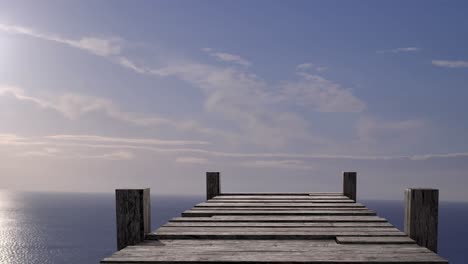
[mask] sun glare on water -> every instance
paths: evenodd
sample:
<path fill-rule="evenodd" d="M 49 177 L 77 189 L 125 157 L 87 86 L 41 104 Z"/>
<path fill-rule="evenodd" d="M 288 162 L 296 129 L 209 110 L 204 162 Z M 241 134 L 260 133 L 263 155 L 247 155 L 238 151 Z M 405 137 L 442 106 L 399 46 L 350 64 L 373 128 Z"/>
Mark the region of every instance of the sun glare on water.
<path fill-rule="evenodd" d="M 15 192 L 0 190 L 0 263 L 5 264 L 36 263 L 36 260 L 30 258 L 34 257 L 30 252 L 38 249 L 43 246 L 37 232 L 41 228 L 31 226 L 30 222 L 22 209 L 25 205 L 21 195 Z"/>

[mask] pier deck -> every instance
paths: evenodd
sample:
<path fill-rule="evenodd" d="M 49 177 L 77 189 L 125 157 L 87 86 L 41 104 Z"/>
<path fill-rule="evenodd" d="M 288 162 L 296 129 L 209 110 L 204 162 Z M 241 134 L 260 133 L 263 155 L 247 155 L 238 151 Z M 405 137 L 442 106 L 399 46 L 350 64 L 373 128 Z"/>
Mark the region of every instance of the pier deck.
<path fill-rule="evenodd" d="M 126 247 L 101 261 L 101 263 L 276 263 L 449 263 L 429 249 L 418 245 L 409 237 L 372 211 L 341 193 L 232 193 L 230 194 L 219 194 L 183 213 L 181 217 L 174 218 L 158 229 L 145 235 L 144 240 L 136 245 Z"/>

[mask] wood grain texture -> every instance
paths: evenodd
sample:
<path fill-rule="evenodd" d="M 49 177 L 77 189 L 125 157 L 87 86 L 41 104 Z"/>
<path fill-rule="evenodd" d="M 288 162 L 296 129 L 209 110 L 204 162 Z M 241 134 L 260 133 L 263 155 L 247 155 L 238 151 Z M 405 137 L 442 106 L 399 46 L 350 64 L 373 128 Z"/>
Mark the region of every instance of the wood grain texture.
<path fill-rule="evenodd" d="M 389 264 L 430 263 L 448 264 L 448 262 L 427 248 L 420 246 L 405 234 L 367 208 L 341 193 L 260 193 L 232 193 L 215 195 L 207 201 L 196 205 L 151 233 L 146 234 L 145 240 L 135 246 L 129 246 L 104 259 L 100 263 L 165 263 L 169 264 L 192 263 L 237 263 L 242 264 L 265 263 L 287 264 L 296 263 L 326 263 L 330 264 L 359 263 Z"/>
<path fill-rule="evenodd" d="M 181 239 L 169 240 L 164 239 L 157 241 L 147 241 L 141 245 L 128 247 L 101 261 L 101 263 L 220 263 L 276 263 L 280 264 L 303 263 L 326 263 L 330 264 L 337 263 L 348 263 L 361 264 L 372 263 L 376 264 L 417 263 L 447 264 L 448 262 L 425 248 L 420 247 L 414 244 L 368 244 L 364 245 L 348 244 L 338 244 L 334 239 L 310 240 L 216 240 Z"/>
<path fill-rule="evenodd" d="M 405 192 L 405 213 L 404 230 L 410 238 L 414 239 L 418 245 L 426 247 L 434 252 L 437 252 L 438 232 L 438 190 L 432 189 L 407 189 Z"/>
<path fill-rule="evenodd" d="M 293 208 L 304 208 L 306 207 L 315 208 L 363 208 L 364 205 L 357 203 L 317 203 L 295 202 L 283 203 L 255 202 L 257 203 L 249 202 L 231 203 L 221 202 L 217 202 L 211 201 L 213 202 L 205 202 L 197 204 L 194 208 L 209 207 L 207 208 L 218 207 L 222 207 L 232 209 L 239 207 L 249 207 L 256 208 L 260 207 L 265 208 L 269 207 L 276 208 L 286 207 Z"/>
<path fill-rule="evenodd" d="M 134 245 L 144 240 L 145 234 L 150 232 L 151 228 L 150 211 L 150 189 L 119 189 L 115 191 L 116 195 L 116 205 L 117 249 L 120 250 L 129 245 Z"/>
<path fill-rule="evenodd" d="M 306 195 L 254 195 L 221 195 L 219 196 L 213 197 L 214 199 L 225 200 L 231 199 L 240 200 L 286 200 L 290 201 L 301 200 L 348 200 L 349 198 L 344 195 L 330 195 L 332 196 L 324 195 L 318 195 L 314 196 Z"/>
<path fill-rule="evenodd" d="M 206 203 L 260 203 L 297 203 L 295 202 L 302 203 L 354 203 L 354 201 L 346 197 L 345 198 L 331 199 L 216 199 L 216 198 L 206 201 Z"/>
<path fill-rule="evenodd" d="M 266 192 L 252 193 L 244 192 L 242 193 L 224 193 L 219 195 L 224 196 L 273 196 L 323 196 L 341 196 L 344 194 L 337 192 L 323 192 L 303 193 L 291 193 L 271 192 Z"/>
<path fill-rule="evenodd" d="M 356 188 L 357 190 L 357 173 L 355 172 L 343 172 L 343 195 L 354 201 L 358 200 L 357 199 Z"/>
<path fill-rule="evenodd" d="M 207 200 L 209 200 L 216 196 L 217 196 L 221 194 L 220 183 L 220 173 L 218 172 L 207 172 L 206 175 L 206 182 L 207 188 L 206 186 L 207 196 Z"/>
<path fill-rule="evenodd" d="M 343 227 L 347 228 L 362 227 L 392 227 L 394 226 L 387 222 L 320 222 L 257 222 L 204 222 L 197 221 L 193 222 L 169 222 L 163 225 L 163 227 L 254 227 L 279 228 L 286 227 L 293 228 L 316 227 Z"/>
<path fill-rule="evenodd" d="M 201 217 L 177 217 L 168 221 L 173 222 L 244 222 L 248 223 L 252 222 L 275 223 L 295 223 L 318 222 L 386 222 L 386 219 L 376 216 L 340 216 L 336 215 L 320 216 L 314 215 L 316 216 L 262 216 L 258 215 L 256 216 L 223 216 Z"/>
<path fill-rule="evenodd" d="M 394 236 L 384 237 L 380 236 L 376 237 L 371 237 L 355 236 L 357 237 L 350 236 L 344 237 L 346 236 L 337 236 L 336 241 L 341 244 L 415 244 L 415 241 L 410 238 L 406 236 Z"/>
<path fill-rule="evenodd" d="M 199 217 L 218 216 L 241 215 L 255 216 L 256 215 L 264 215 L 273 216 L 278 215 L 295 216 L 318 215 L 346 215 L 350 216 L 355 215 L 376 215 L 375 211 L 367 210 L 337 210 L 339 209 L 331 210 L 313 210 L 309 209 L 307 210 L 286 210 L 282 211 L 260 210 L 188 210 L 182 213 L 182 217 Z"/>

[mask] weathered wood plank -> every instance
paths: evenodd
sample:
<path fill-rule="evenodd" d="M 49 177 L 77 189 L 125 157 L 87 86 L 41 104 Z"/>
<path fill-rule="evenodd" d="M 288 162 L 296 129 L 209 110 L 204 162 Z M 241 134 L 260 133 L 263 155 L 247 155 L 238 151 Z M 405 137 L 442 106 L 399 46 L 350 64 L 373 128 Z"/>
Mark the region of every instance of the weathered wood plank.
<path fill-rule="evenodd" d="M 264 216 L 257 215 L 255 216 L 223 216 L 201 217 L 177 217 L 168 221 L 173 222 L 276 222 L 290 222 L 294 223 L 317 222 L 385 222 L 388 221 L 384 218 L 376 216 L 340 216 L 336 215 L 320 216 L 315 215 L 315 216 Z"/>
<path fill-rule="evenodd" d="M 409 244 L 405 245 L 362 245 L 338 244 L 333 240 L 257 240 L 253 241 L 245 240 L 165 240 L 150 242 L 145 246 L 133 246 L 117 252 L 112 256 L 103 260 L 102 263 L 208 263 L 289 263 L 359 263 L 363 264 L 368 263 L 434 263 L 447 264 L 445 260 L 424 248 Z"/>
<path fill-rule="evenodd" d="M 198 247 L 209 248 L 211 247 L 221 249 L 227 249 L 231 248 L 231 250 L 241 251 L 255 247 L 259 249 L 278 248 L 296 251 L 307 251 L 304 247 L 308 248 L 313 247 L 327 247 L 335 250 L 336 248 L 351 249 L 358 249 L 364 247 L 361 245 L 344 245 L 338 244 L 334 239 L 326 240 L 321 239 L 319 240 L 310 240 L 306 241 L 302 240 L 290 240 L 286 241 L 282 240 L 257 240 L 253 241 L 249 240 L 202 240 L 204 241 L 186 239 L 182 240 L 176 239 L 164 239 L 162 240 L 146 240 L 137 246 L 158 246 L 174 248 L 177 247 L 186 247 L 189 249 Z M 373 249 L 380 250 L 383 248 L 392 248 L 387 251 L 410 249 L 414 251 L 430 253 L 432 252 L 426 248 L 418 246 L 418 245 L 414 243 L 412 244 L 401 244 L 375 245 L 371 244 L 367 246 Z"/>
<path fill-rule="evenodd" d="M 299 227 L 295 228 L 285 227 L 234 227 L 191 227 L 169 226 L 163 226 L 151 233 L 188 233 L 195 232 L 204 233 L 202 232 L 210 233 L 214 233 L 218 232 L 223 233 L 237 233 L 235 232 L 244 233 L 250 232 L 253 233 L 271 233 L 276 232 L 280 234 L 283 233 L 295 233 L 299 232 L 312 233 L 321 233 L 351 232 L 356 233 L 363 232 L 361 233 L 384 232 L 395 232 L 399 235 L 405 235 L 401 231 L 394 227 L 354 227 L 350 228 L 344 227 Z"/>
<path fill-rule="evenodd" d="M 251 203 L 247 202 L 241 203 L 207 202 L 196 204 L 195 208 L 202 207 L 227 207 L 231 208 L 242 207 L 311 207 L 313 208 L 318 207 L 349 208 L 353 208 L 364 207 L 364 205 L 357 203 L 305 203 L 299 202 L 293 203 L 295 202 L 285 203 Z"/>
<path fill-rule="evenodd" d="M 361 237 L 363 236 L 351 237 L 352 236 L 346 237 L 338 236 L 336 239 L 337 242 L 343 244 L 415 244 L 415 241 L 410 238 L 406 236 L 398 237 Z"/>
<path fill-rule="evenodd" d="M 277 195 L 286 196 L 343 196 L 343 193 L 337 192 L 323 192 L 303 193 L 284 193 L 276 192 L 278 193 L 272 192 L 247 193 L 249 192 L 241 193 L 243 192 L 239 193 L 223 193 L 219 195 L 222 196 L 241 196 L 239 195 L 246 196 L 279 196 Z"/>
<path fill-rule="evenodd" d="M 364 211 L 370 209 L 363 207 L 346 208 L 338 207 L 330 207 L 332 208 L 324 207 L 320 207 L 318 208 L 312 207 L 259 207 L 194 207 L 190 210 L 195 211 L 227 211 L 225 210 L 234 211 L 290 211 Z"/>
<path fill-rule="evenodd" d="M 209 203 L 356 203 L 352 200 L 348 199 L 343 199 L 339 198 L 341 199 L 299 199 L 295 200 L 285 199 L 234 199 L 212 199 L 205 202 Z"/>
<path fill-rule="evenodd" d="M 194 231 L 190 232 L 176 231 L 158 231 L 155 233 L 150 233 L 146 235 L 146 239 L 279 239 L 289 240 L 292 239 L 334 239 L 338 236 L 359 236 L 374 237 L 397 236 L 406 236 L 406 234 L 402 232 L 386 231 L 374 231 L 370 232 L 358 231 L 335 231 L 337 232 L 329 231 L 323 232 L 319 231 L 309 232 L 303 231 L 299 232 L 297 231 L 283 232 L 271 231 L 273 232 L 261 231 L 256 232 L 248 231 L 244 232 L 240 231 L 231 232 L 227 231 L 218 231 L 215 230 L 211 231 Z"/>
<path fill-rule="evenodd" d="M 311 226 L 307 227 L 298 227 L 294 228 L 288 227 L 223 227 L 219 226 L 197 227 L 164 226 L 157 229 L 157 231 L 173 231 L 190 232 L 194 231 L 201 232 L 207 231 L 205 232 L 219 231 L 234 232 L 238 231 L 245 232 L 297 232 L 301 231 L 310 232 L 315 232 L 319 231 L 322 232 L 357 231 L 364 231 L 368 232 L 375 231 L 381 232 L 383 231 L 388 232 L 386 231 L 402 232 L 395 227 L 359 227 L 353 226 L 353 228 L 332 226 L 328 227 L 315 227 Z"/>
<path fill-rule="evenodd" d="M 344 195 L 338 196 L 308 196 L 310 195 L 305 196 L 301 196 L 295 195 L 291 196 L 283 195 L 258 195 L 260 196 L 252 195 L 223 195 L 219 196 L 216 196 L 212 198 L 216 200 L 218 199 L 225 200 L 232 199 L 247 200 L 245 199 L 254 200 L 267 200 L 271 199 L 276 200 L 274 199 L 281 200 L 288 200 L 292 201 L 299 200 L 319 200 L 323 199 L 338 200 L 346 200 L 350 199 L 350 198 Z"/>
<path fill-rule="evenodd" d="M 197 217 L 218 216 L 225 215 L 223 216 L 236 215 L 244 215 L 251 216 L 258 215 L 256 216 L 265 215 L 273 216 L 276 215 L 295 216 L 318 215 L 350 215 L 348 216 L 357 215 L 367 215 L 372 216 L 377 214 L 373 211 L 369 210 L 356 210 L 352 211 L 346 210 L 321 210 L 283 211 L 249 210 L 244 211 L 224 210 L 188 210 L 182 213 L 182 217 Z"/>
<path fill-rule="evenodd" d="M 258 228 L 265 227 L 269 228 L 284 227 L 294 228 L 313 227 L 344 227 L 348 228 L 363 227 L 392 227 L 394 226 L 387 222 L 307 222 L 297 223 L 279 222 L 275 223 L 253 222 L 169 222 L 165 224 L 164 223 L 163 227 L 196 227 L 194 226 L 203 227 L 260 227 Z"/>

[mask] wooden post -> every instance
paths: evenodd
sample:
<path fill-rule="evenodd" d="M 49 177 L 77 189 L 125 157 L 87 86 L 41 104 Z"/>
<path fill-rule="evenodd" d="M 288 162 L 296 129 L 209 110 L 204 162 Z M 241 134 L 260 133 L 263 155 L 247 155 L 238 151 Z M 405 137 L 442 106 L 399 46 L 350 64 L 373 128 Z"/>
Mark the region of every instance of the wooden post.
<path fill-rule="evenodd" d="M 357 173 L 355 172 L 343 172 L 343 194 L 353 200 L 356 201 L 356 197 L 357 179 Z"/>
<path fill-rule="evenodd" d="M 149 233 L 151 229 L 150 200 L 150 188 L 145 189 L 118 189 L 115 191 L 116 195 L 116 209 L 117 231 L 117 249 L 120 250 L 130 245 L 134 245 L 144 240 L 145 234 Z"/>
<path fill-rule="evenodd" d="M 405 190 L 405 213 L 404 230 L 407 235 L 414 240 L 415 240 L 418 245 L 423 246 L 437 253 L 438 229 L 438 198 L 439 194 L 437 189 L 414 189 L 410 188 Z"/>
<path fill-rule="evenodd" d="M 209 200 L 216 196 L 220 195 L 221 192 L 220 187 L 220 173 L 218 172 L 208 172 L 206 173 L 207 191 L 207 200 Z"/>

